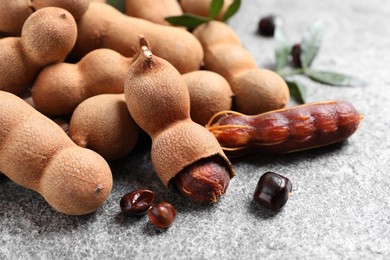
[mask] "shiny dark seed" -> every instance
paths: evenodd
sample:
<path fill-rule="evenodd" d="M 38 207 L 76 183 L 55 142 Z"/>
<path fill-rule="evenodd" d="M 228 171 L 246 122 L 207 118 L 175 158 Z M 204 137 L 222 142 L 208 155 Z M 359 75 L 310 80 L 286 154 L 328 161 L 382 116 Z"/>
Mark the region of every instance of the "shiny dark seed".
<path fill-rule="evenodd" d="M 258 182 L 254 195 L 254 200 L 265 207 L 273 210 L 277 211 L 283 207 L 287 201 L 290 194 L 292 190 L 292 185 L 291 181 L 287 178 L 283 176 L 273 172 L 267 172 L 261 176 Z"/>
<path fill-rule="evenodd" d="M 294 44 L 291 50 L 292 62 L 293 66 L 300 68 L 302 67 L 301 58 L 300 59 L 301 51 L 301 45 L 299 43 L 295 43 L 297 44 Z"/>
<path fill-rule="evenodd" d="M 281 18 L 275 15 L 269 15 L 261 18 L 258 25 L 258 32 L 259 34 L 264 36 L 271 37 L 274 35 L 275 29 L 276 26 L 281 24 Z"/>
<path fill-rule="evenodd" d="M 125 215 L 130 216 L 140 216 L 146 214 L 151 206 L 152 206 L 155 196 L 154 192 L 153 192 L 149 190 L 142 189 L 138 189 L 138 190 L 133 191 L 125 195 L 121 198 L 120 203 L 121 210 Z"/>
<path fill-rule="evenodd" d="M 166 202 L 162 202 L 158 204 L 151 207 L 148 212 L 148 216 L 150 221 L 155 227 L 165 229 L 165 228 L 169 228 L 175 219 L 176 215 L 176 211 L 175 209 L 170 203 Z"/>

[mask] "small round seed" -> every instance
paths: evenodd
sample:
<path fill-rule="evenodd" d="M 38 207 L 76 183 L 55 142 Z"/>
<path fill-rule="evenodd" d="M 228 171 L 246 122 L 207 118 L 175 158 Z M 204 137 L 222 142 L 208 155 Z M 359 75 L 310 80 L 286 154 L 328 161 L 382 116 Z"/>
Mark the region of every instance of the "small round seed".
<path fill-rule="evenodd" d="M 257 184 L 254 195 L 254 200 L 265 207 L 273 210 L 277 211 L 283 207 L 287 201 L 292 190 L 292 185 L 291 181 L 287 178 L 283 176 L 273 172 L 267 172 L 261 176 Z"/>
<path fill-rule="evenodd" d="M 148 212 L 148 217 L 150 221 L 155 227 L 164 229 L 169 228 L 175 219 L 176 215 L 176 211 L 175 209 L 170 203 L 166 202 L 162 202 L 158 204 L 151 207 Z"/>
<path fill-rule="evenodd" d="M 294 67 L 301 68 L 302 66 L 300 55 L 301 55 L 301 45 L 299 43 L 295 43 L 297 44 L 294 44 L 291 50 L 292 61 L 291 61 Z"/>
<path fill-rule="evenodd" d="M 279 16 L 273 15 L 269 15 L 261 18 L 258 25 L 258 33 L 261 35 L 265 36 L 270 37 L 274 36 L 274 34 L 276 26 L 278 26 L 282 24 L 282 20 Z"/>
<path fill-rule="evenodd" d="M 121 198 L 120 203 L 121 210 L 125 215 L 130 216 L 140 216 L 146 214 L 151 206 L 152 206 L 155 196 L 154 192 L 144 189 L 139 189 L 134 191 L 133 191 L 125 195 Z"/>

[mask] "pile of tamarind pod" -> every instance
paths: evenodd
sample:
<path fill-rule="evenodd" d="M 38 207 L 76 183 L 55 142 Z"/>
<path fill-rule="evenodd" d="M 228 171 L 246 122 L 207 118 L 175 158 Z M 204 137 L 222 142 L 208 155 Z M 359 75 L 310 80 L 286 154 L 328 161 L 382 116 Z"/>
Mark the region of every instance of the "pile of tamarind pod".
<path fill-rule="evenodd" d="M 226 78 L 230 85 L 234 94 L 234 109 L 240 112 L 253 115 L 285 107 L 288 103 L 289 97 L 289 91 L 286 82 L 277 74 L 270 70 L 257 68 L 256 62 L 249 52 L 243 48 L 237 35 L 227 24 L 217 21 L 212 21 L 196 27 L 193 33 L 201 43 L 205 52 L 204 67 L 221 75 Z"/>
<path fill-rule="evenodd" d="M 287 153 L 315 148 L 328 145 L 345 140 L 354 133 L 363 117 L 350 103 L 343 101 L 322 101 L 268 112 L 262 114 L 249 116 L 232 111 L 223 111 L 216 114 L 209 121 L 207 127 L 214 135 L 218 140 L 223 149 L 229 157 L 238 157 L 253 152 L 272 154 Z"/>
<path fill-rule="evenodd" d="M 290 99 L 287 85 L 281 77 L 272 71 L 259 68 L 250 53 L 243 48 L 237 34 L 227 25 L 216 20 L 197 27 L 192 34 L 183 28 L 168 25 L 164 17 L 190 12 L 207 17 L 211 0 L 163 0 L 126 1 L 127 16 L 101 0 L 68 1 L 64 0 L 0 1 L 0 140 L 0 171 L 19 184 L 40 193 L 54 209 L 66 214 L 79 215 L 91 213 L 103 205 L 112 188 L 112 177 L 107 162 L 122 158 L 131 152 L 135 146 L 141 129 L 150 135 L 152 142 L 151 152 L 153 167 L 164 185 L 177 188 L 181 193 L 199 203 L 215 203 L 226 191 L 235 172 L 227 156 L 235 156 L 256 150 L 277 153 L 306 149 L 343 140 L 355 131 L 361 117 L 352 106 L 342 102 L 319 103 L 295 108 L 284 108 Z M 217 19 L 221 19 L 232 0 L 228 0 Z"/>
<path fill-rule="evenodd" d="M 217 21 L 212 21 L 196 27 L 193 33 L 202 45 L 204 53 L 204 68 L 222 75 L 229 83 L 234 94 L 234 109 L 245 114 L 256 114 L 285 107 L 289 99 L 289 93 L 287 85 L 283 79 L 277 74 L 270 70 L 257 68 L 256 62 L 252 56 L 246 49 L 242 47 L 240 40 L 236 33 L 227 24 Z M 173 0 L 169 1 L 159 1 L 159 4 L 150 4 L 151 0 L 146 1 L 147 5 L 151 5 L 147 13 L 142 12 L 139 4 L 134 0 L 126 0 L 127 13 L 146 19 L 152 19 L 148 16 L 153 16 L 153 21 L 163 24 L 165 24 L 163 15 L 168 16 L 181 14 L 176 11 L 178 2 Z M 179 2 L 183 11 L 203 16 L 208 16 L 211 0 L 184 0 Z M 232 1 L 224 1 L 224 6 L 217 18 L 221 18 Z"/>
<path fill-rule="evenodd" d="M 0 40 L 0 57 L 2 61 L 0 64 L 0 83 L 1 81 L 0 90 L 4 90 L 12 93 L 19 94 L 24 90 L 32 85 L 40 70 L 46 66 L 53 63 L 62 61 L 72 49 L 75 43 L 77 35 L 77 30 L 76 23 L 72 15 L 67 11 L 63 9 L 55 7 L 48 7 L 39 10 L 30 16 L 24 23 L 20 37 L 5 37 Z M 2 3 L 7 2 L 11 1 L 2 1 Z"/>

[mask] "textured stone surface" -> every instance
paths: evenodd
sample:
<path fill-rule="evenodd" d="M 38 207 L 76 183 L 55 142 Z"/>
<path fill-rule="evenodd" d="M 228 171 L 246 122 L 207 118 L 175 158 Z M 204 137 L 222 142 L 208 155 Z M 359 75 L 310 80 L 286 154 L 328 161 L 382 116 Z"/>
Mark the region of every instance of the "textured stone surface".
<path fill-rule="evenodd" d="M 182 198 L 176 192 L 166 190 L 160 181 L 156 178 L 150 163 L 150 154 L 145 151 L 139 151 L 123 160 L 111 164 L 114 175 L 113 191 L 103 208 L 90 216 L 76 217 L 62 215 L 52 210 L 39 195 L 16 185 L 4 177 L 0 177 L 0 259 L 42 259 L 117 258 L 140 259 L 274 259 L 286 258 L 299 259 L 305 258 L 354 259 L 390 259 L 390 197 L 389 193 L 390 143 L 388 132 L 390 128 L 389 95 L 390 33 L 389 24 L 390 2 L 383 0 L 373 0 L 369 2 L 362 0 L 329 1 L 245 0 L 239 13 L 230 23 L 242 39 L 244 44 L 256 58 L 259 66 L 268 67 L 274 63 L 272 39 L 259 37 L 255 32 L 259 18 L 270 13 L 279 13 L 284 19 L 286 32 L 292 42 L 299 41 L 302 31 L 316 19 L 323 19 L 327 29 L 320 53 L 313 65 L 317 69 L 330 69 L 358 76 L 369 81 L 370 85 L 363 87 L 330 87 L 302 79 L 308 86 L 308 101 L 339 99 L 350 101 L 365 117 L 355 135 L 343 144 L 301 153 L 279 156 L 253 155 L 233 161 L 237 173 L 224 197 L 214 207 L 202 207 Z M 157 192 L 157 201 L 167 200 L 176 206 L 178 214 L 173 226 L 165 232 L 158 231 L 151 227 L 146 217 L 138 219 L 125 218 L 120 214 L 119 199 L 127 192 L 140 187 L 147 187 Z M 293 195 L 280 213 L 276 214 L 252 203 L 252 195 L 259 177 L 266 171 L 274 171 L 289 177 L 293 184 Z"/>

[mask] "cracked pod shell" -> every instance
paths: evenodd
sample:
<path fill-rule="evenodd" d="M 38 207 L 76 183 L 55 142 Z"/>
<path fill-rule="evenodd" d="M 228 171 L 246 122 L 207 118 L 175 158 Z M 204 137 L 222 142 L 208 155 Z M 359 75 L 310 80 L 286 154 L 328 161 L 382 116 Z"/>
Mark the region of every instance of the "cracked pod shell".
<path fill-rule="evenodd" d="M 215 137 L 204 127 L 189 120 L 178 123 L 164 131 L 153 140 L 151 155 L 152 159 L 152 163 L 159 177 L 166 186 L 169 186 L 169 181 L 186 167 L 202 159 L 216 156 L 220 157 L 226 162 L 226 166 L 231 178 L 234 176 L 234 171 L 232 166 Z"/>

